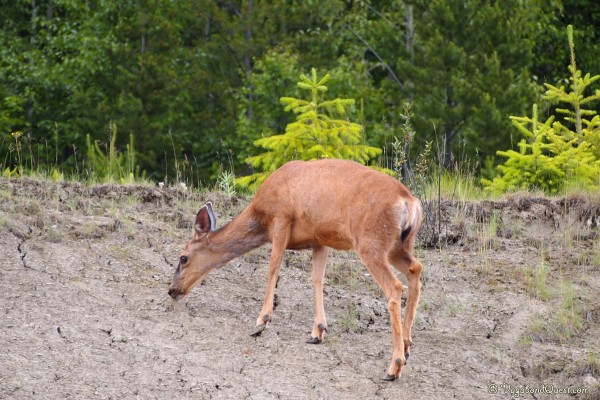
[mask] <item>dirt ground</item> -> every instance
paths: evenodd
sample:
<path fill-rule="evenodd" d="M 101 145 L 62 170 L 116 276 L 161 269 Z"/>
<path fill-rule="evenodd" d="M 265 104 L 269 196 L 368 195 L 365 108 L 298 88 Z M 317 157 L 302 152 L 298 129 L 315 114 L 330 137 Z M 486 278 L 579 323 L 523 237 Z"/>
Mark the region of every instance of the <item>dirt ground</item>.
<path fill-rule="evenodd" d="M 147 187 L 89 186 L 70 183 L 49 183 L 25 179 L 0 181 L 0 399 L 393 399 L 570 398 L 600 399 L 600 239 L 598 232 L 600 204 L 584 196 L 565 199 L 545 199 L 514 196 L 501 201 L 441 205 L 443 238 L 451 243 L 441 249 L 418 248 L 417 255 L 425 266 L 422 297 L 415 324 L 411 357 L 398 382 L 382 382 L 391 354 L 390 327 L 385 298 L 353 253 L 335 253 L 329 257 L 325 293 L 325 305 L 330 331 L 323 345 L 306 344 L 312 325 L 314 309 L 309 252 L 287 252 L 282 270 L 273 321 L 260 338 L 251 337 L 266 285 L 268 246 L 254 251 L 216 270 L 182 302 L 174 305 L 166 294 L 181 248 L 190 237 L 193 217 L 205 200 L 212 200 L 220 226 L 244 208 L 249 198 L 230 199 L 219 193 L 193 193 Z"/>

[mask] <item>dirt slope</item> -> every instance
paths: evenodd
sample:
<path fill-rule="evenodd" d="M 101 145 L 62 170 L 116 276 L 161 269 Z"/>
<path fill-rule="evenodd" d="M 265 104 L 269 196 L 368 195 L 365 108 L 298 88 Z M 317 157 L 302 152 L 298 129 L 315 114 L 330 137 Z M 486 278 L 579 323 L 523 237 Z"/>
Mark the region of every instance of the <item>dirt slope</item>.
<path fill-rule="evenodd" d="M 490 388 L 498 390 L 497 398 L 511 398 L 510 390 L 546 387 L 587 389 L 587 393 L 574 395 L 522 394 L 526 398 L 599 398 L 600 362 L 600 248 L 597 224 L 598 206 L 583 197 L 566 200 L 515 198 L 506 201 L 443 205 L 444 235 L 455 243 L 440 250 L 418 249 L 418 256 L 426 266 L 423 294 L 416 321 L 413 352 L 399 382 L 381 382 L 391 352 L 389 319 L 383 295 L 352 253 L 335 253 L 328 261 L 325 303 L 331 333 L 323 345 L 306 345 L 313 318 L 313 293 L 309 273 L 310 253 L 288 252 L 279 283 L 273 324 L 258 339 L 249 336 L 259 311 L 266 282 L 268 247 L 251 252 L 212 274 L 175 308 L 166 293 L 181 246 L 190 238 L 192 219 L 201 203 L 212 199 L 221 225 L 248 204 L 249 199 L 230 199 L 215 193 L 196 194 L 144 187 L 86 186 L 75 184 L 0 179 L 0 399 L 385 399 L 488 399 Z M 556 317 L 570 312 L 575 320 L 561 320 Z"/>

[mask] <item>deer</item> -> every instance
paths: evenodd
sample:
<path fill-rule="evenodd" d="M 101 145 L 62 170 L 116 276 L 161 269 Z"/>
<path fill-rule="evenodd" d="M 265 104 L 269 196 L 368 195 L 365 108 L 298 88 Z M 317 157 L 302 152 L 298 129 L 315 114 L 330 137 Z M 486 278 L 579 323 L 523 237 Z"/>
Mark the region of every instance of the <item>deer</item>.
<path fill-rule="evenodd" d="M 421 290 L 420 276 L 424 266 L 413 255 L 414 241 L 423 219 L 422 205 L 406 187 L 393 177 L 353 161 L 333 159 L 306 161 L 292 161 L 285 164 L 266 178 L 247 207 L 237 216 L 217 230 L 211 201 L 202 206 L 196 216 L 192 237 L 181 253 L 168 293 L 175 301 L 181 300 L 214 269 L 222 267 L 233 259 L 270 242 L 271 246 L 267 284 L 264 300 L 252 336 L 259 336 L 272 320 L 275 291 L 285 250 L 297 250 L 312 249 L 312 266 L 311 279 L 314 287 L 315 317 L 308 344 L 322 343 L 328 331 L 324 307 L 323 286 L 329 249 L 354 250 L 386 297 L 391 325 L 392 347 L 392 359 L 383 380 L 392 381 L 398 379 L 409 357 L 412 340 L 412 328 Z M 403 323 L 401 317 L 401 299 L 404 287 L 390 266 L 406 276 L 408 290 Z"/>

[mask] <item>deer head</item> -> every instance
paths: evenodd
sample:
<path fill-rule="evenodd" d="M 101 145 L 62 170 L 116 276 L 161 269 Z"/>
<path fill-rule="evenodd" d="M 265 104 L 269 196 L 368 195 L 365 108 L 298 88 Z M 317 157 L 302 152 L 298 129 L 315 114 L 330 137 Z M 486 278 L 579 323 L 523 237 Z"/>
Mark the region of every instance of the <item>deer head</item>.
<path fill-rule="evenodd" d="M 208 201 L 198 212 L 195 220 L 192 239 L 186 244 L 179 258 L 179 263 L 174 275 L 168 294 L 175 300 L 179 300 L 189 293 L 192 288 L 199 283 L 201 283 L 209 272 L 220 264 L 221 255 L 212 250 L 210 240 L 210 233 L 215 230 L 216 224 L 216 218 L 212 209 L 212 204 Z"/>

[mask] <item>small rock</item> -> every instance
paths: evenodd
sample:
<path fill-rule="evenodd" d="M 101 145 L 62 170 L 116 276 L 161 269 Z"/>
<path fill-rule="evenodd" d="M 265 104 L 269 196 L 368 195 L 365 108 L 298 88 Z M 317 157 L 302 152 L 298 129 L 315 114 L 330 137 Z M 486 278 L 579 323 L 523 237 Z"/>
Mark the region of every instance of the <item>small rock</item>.
<path fill-rule="evenodd" d="M 583 383 L 588 387 L 593 387 L 597 385 L 598 385 L 598 380 L 591 375 L 588 374 L 583 377 Z"/>
<path fill-rule="evenodd" d="M 105 327 L 101 327 L 100 330 L 105 333 L 109 335 L 110 335 L 112 331 L 112 327 L 104 326 Z"/>

